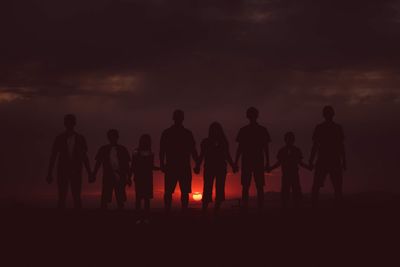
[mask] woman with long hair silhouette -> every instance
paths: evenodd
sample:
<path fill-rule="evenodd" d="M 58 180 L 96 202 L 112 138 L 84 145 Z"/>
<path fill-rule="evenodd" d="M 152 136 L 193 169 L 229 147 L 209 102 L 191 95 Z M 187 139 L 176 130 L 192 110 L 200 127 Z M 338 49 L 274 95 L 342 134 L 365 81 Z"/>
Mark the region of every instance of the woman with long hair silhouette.
<path fill-rule="evenodd" d="M 196 165 L 195 172 L 199 174 L 201 165 L 204 159 L 204 185 L 202 202 L 203 212 L 207 209 L 209 203 L 212 202 L 212 193 L 214 181 L 215 179 L 216 187 L 216 198 L 215 209 L 217 212 L 220 208 L 221 204 L 225 199 L 225 183 L 227 171 L 227 163 L 229 163 L 233 170 L 233 172 L 237 172 L 237 168 L 233 162 L 229 149 L 229 145 L 221 124 L 214 122 L 210 125 L 208 137 L 203 140 L 201 144 L 201 150 L 199 159 Z"/>

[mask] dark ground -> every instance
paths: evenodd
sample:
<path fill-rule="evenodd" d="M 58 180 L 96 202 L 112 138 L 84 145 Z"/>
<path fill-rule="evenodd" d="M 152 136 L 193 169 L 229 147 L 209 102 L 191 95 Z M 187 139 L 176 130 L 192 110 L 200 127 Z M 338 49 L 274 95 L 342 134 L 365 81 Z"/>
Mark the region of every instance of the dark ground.
<path fill-rule="evenodd" d="M 322 201 L 320 209 L 310 209 L 306 203 L 304 208 L 283 210 L 276 205 L 268 205 L 263 212 L 259 213 L 254 209 L 245 215 L 237 209 L 229 208 L 222 211 L 218 217 L 210 211 L 205 217 L 199 209 L 192 209 L 185 215 L 176 210 L 169 216 L 165 216 L 161 209 L 153 212 L 150 224 L 136 225 L 137 216 L 132 210 L 102 212 L 95 209 L 89 209 L 76 212 L 69 210 L 61 212 L 53 209 L 18 206 L 2 208 L 1 224 L 2 262 L 6 262 L 5 266 L 279 266 L 399 266 L 400 249 L 400 209 L 400 197 L 396 195 L 375 194 L 349 195 L 341 207 L 336 207 L 328 200 Z"/>

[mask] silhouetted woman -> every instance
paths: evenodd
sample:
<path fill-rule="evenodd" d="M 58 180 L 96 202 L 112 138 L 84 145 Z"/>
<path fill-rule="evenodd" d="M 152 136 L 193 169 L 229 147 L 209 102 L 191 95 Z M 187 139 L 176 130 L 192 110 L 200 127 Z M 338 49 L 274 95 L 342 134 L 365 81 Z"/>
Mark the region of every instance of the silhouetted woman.
<path fill-rule="evenodd" d="M 139 211 L 141 210 L 141 203 L 143 199 L 144 205 L 145 215 L 147 218 L 150 208 L 150 201 L 153 197 L 153 170 L 159 170 L 159 168 L 154 166 L 154 154 L 151 149 L 151 137 L 146 134 L 140 137 L 139 144 L 138 148 L 133 151 L 132 159 L 131 172 L 133 174 L 135 186 L 136 198 L 136 210 Z"/>
<path fill-rule="evenodd" d="M 215 122 L 210 125 L 208 137 L 203 140 L 201 144 L 201 150 L 199 159 L 194 172 L 199 173 L 201 165 L 204 159 L 204 186 L 202 199 L 204 212 L 207 208 L 209 203 L 212 202 L 212 192 L 214 180 L 216 181 L 216 196 L 215 211 L 219 210 L 221 204 L 225 199 L 225 183 L 227 171 L 227 164 L 228 162 L 236 173 L 237 169 L 233 162 L 229 150 L 229 145 L 222 127 L 219 123 Z"/>

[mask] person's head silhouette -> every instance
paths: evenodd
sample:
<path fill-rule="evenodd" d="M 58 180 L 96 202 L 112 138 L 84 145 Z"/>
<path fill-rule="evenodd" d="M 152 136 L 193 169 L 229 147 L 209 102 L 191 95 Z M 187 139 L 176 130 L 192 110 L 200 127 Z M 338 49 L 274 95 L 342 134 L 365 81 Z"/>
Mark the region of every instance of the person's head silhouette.
<path fill-rule="evenodd" d="M 284 138 L 286 145 L 291 146 L 294 144 L 295 140 L 295 136 L 293 132 L 287 132 L 284 137 Z"/>
<path fill-rule="evenodd" d="M 326 121 L 332 121 L 335 114 L 335 112 L 333 108 L 333 107 L 328 105 L 323 108 L 323 117 L 324 117 Z"/>
<path fill-rule="evenodd" d="M 182 124 L 184 120 L 184 112 L 182 110 L 176 109 L 178 110 L 175 110 L 173 114 L 173 118 L 175 125 L 182 125 Z"/>
<path fill-rule="evenodd" d="M 76 124 L 76 119 L 75 115 L 72 114 L 68 114 L 64 116 L 64 124 L 65 128 L 69 131 L 73 131 Z"/>
<path fill-rule="evenodd" d="M 256 122 L 258 118 L 259 112 L 256 108 L 252 107 L 251 107 L 247 109 L 246 115 L 250 122 L 250 123 L 254 123 Z"/>
<path fill-rule="evenodd" d="M 110 144 L 115 145 L 118 143 L 119 135 L 119 134 L 118 130 L 114 129 L 110 129 L 107 133 L 108 141 L 109 139 Z"/>
<path fill-rule="evenodd" d="M 219 142 L 224 142 L 226 138 L 222 127 L 220 123 L 216 122 L 214 122 L 210 125 L 209 129 L 209 133 L 208 137 L 213 140 L 215 140 Z"/>
<path fill-rule="evenodd" d="M 139 150 L 146 151 L 152 150 L 151 149 L 151 139 L 150 135 L 146 134 L 145 134 L 141 136 L 139 140 Z"/>

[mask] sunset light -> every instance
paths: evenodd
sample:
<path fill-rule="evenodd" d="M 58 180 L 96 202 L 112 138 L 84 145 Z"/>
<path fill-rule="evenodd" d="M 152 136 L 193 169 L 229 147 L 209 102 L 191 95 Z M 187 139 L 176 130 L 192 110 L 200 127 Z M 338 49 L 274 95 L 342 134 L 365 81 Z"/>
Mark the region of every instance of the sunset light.
<path fill-rule="evenodd" d="M 192 197 L 194 201 L 201 201 L 202 197 L 202 194 L 200 192 L 197 192 L 193 193 Z"/>

